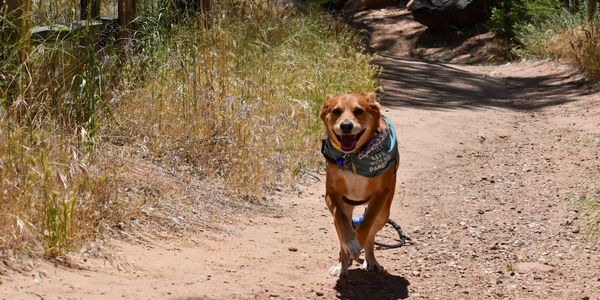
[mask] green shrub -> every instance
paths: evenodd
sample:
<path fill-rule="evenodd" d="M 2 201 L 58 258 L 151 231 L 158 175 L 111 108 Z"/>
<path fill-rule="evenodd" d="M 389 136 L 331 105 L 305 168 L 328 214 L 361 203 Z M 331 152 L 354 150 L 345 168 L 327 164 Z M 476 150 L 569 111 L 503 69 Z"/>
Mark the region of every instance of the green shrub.
<path fill-rule="evenodd" d="M 498 6 L 493 8 L 491 17 L 487 24 L 491 31 L 495 32 L 499 36 L 508 39 L 514 38 L 516 29 L 519 25 L 527 16 L 527 12 L 525 4 L 521 1 L 517 0 L 506 0 L 501 2 Z"/>
<path fill-rule="evenodd" d="M 498 6 L 493 8 L 491 17 L 488 23 L 488 27 L 499 36 L 509 39 L 514 39 L 520 31 L 530 26 L 535 26 L 546 21 L 550 18 L 555 16 L 563 12 L 563 2 L 560 0 L 506 0 L 501 2 Z"/>
<path fill-rule="evenodd" d="M 580 196 L 577 200 L 577 203 L 579 207 L 579 211 L 585 224 L 588 238 L 591 240 L 597 241 L 600 236 L 600 191 L 596 191 L 589 194 Z"/>

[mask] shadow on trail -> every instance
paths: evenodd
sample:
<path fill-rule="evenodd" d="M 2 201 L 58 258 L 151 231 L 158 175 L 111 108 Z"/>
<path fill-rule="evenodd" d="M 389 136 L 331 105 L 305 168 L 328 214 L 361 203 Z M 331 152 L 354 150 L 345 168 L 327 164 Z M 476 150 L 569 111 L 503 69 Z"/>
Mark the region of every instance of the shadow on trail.
<path fill-rule="evenodd" d="M 334 288 L 338 293 L 338 298 L 346 300 L 365 299 L 403 299 L 408 297 L 408 287 L 411 283 L 403 277 L 390 274 L 386 272 L 373 273 L 360 269 L 349 270 L 349 274 L 345 277 L 338 280 Z"/>
<path fill-rule="evenodd" d="M 469 39 L 484 33 L 488 33 L 489 29 L 483 25 L 478 24 L 473 26 L 462 28 L 449 27 L 445 30 L 432 30 L 428 28 L 421 32 L 415 46 L 423 48 L 455 48 L 461 46 Z"/>
<path fill-rule="evenodd" d="M 450 27 L 443 30 L 432 30 L 428 28 L 421 32 L 413 48 L 410 52 L 410 57 L 421 57 L 424 55 L 428 56 L 431 60 L 442 62 L 450 62 L 469 65 L 477 65 L 493 63 L 500 63 L 513 60 L 514 56 L 508 49 L 511 47 L 508 42 L 497 38 L 488 28 L 481 24 L 478 24 L 473 26 L 460 28 Z"/>
<path fill-rule="evenodd" d="M 370 45 L 375 48 L 370 48 L 371 53 L 401 52 L 400 55 L 407 55 L 416 44 L 422 32 L 426 31 L 426 26 L 414 21 L 411 13 L 407 11 L 400 11 L 396 14 L 391 15 L 383 14 L 379 16 L 370 16 L 371 10 L 364 10 L 353 15 L 347 16 L 343 19 L 347 24 L 361 32 L 365 33 L 369 40 L 372 40 L 372 34 L 376 32 L 378 37 L 375 45 Z M 404 7 L 407 1 L 401 1 L 396 5 L 392 5 L 392 7 Z M 381 27 L 388 27 L 382 32 Z M 381 8 L 386 8 L 390 6 L 385 6 Z"/>
<path fill-rule="evenodd" d="M 575 101 L 576 97 L 588 94 L 589 90 L 582 88 L 583 82 L 579 80 L 569 80 L 570 74 L 533 77 L 509 77 L 503 78 L 473 73 L 456 68 L 451 65 L 408 58 L 398 58 L 378 56 L 374 60 L 375 64 L 383 67 L 381 78 L 384 87 L 384 95 L 381 103 L 387 106 L 408 107 L 437 110 L 462 109 L 473 109 L 489 107 L 499 107 L 517 110 L 534 110 Z"/>

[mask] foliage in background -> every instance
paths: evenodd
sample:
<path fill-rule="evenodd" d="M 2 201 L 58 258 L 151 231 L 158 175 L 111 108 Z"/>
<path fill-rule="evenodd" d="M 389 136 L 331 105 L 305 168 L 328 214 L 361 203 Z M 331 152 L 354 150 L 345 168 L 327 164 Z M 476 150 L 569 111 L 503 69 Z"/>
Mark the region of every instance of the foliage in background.
<path fill-rule="evenodd" d="M 129 143 L 143 142 L 157 158 L 174 168 L 186 165 L 207 176 L 223 176 L 230 185 L 256 196 L 275 183 L 288 183 L 293 177 L 315 165 L 318 160 L 318 145 L 321 134 L 318 112 L 325 95 L 341 91 L 367 91 L 375 89 L 375 70 L 370 66 L 368 57 L 357 53 L 358 37 L 342 24 L 336 23 L 317 12 L 270 8 L 260 1 L 226 3 L 214 8 L 221 13 L 213 19 L 210 29 L 190 29 L 191 25 L 181 25 L 167 32 L 161 29 L 159 17 L 155 15 L 142 20 L 143 33 L 154 33 L 139 37 L 141 55 L 136 57 L 133 64 L 127 66 L 133 74 L 143 75 L 144 84 L 124 94 L 115 107 L 116 127 L 111 128 L 113 136 L 127 136 Z M 143 105 L 144 111 L 134 109 Z"/>
<path fill-rule="evenodd" d="M 493 11 L 492 17 L 488 23 L 489 28 L 500 36 L 512 40 L 517 46 L 514 51 L 519 57 L 553 58 L 573 65 L 582 70 L 591 78 L 595 80 L 600 80 L 600 47 L 599 43 L 600 33 L 598 29 L 598 14 L 592 14 L 593 18 L 589 18 L 587 5 L 597 5 L 596 1 L 581 1 L 579 6 L 566 7 L 565 2 L 558 0 L 508 0 L 502 2 Z"/>
<path fill-rule="evenodd" d="M 34 46 L 25 62 L 18 63 L 17 55 L 26 44 L 2 45 L 0 55 L 0 143 L 0 251 L 14 250 L 55 255 L 67 251 L 98 232 L 98 226 L 105 220 L 116 221 L 128 213 L 114 210 L 134 210 L 140 207 L 127 205 L 114 195 L 128 172 L 121 166 L 118 184 L 114 179 L 115 161 L 142 159 L 162 167 L 165 172 L 187 172 L 191 176 L 220 178 L 235 190 L 250 196 L 258 196 L 277 184 L 288 184 L 320 162 L 318 153 L 321 134 L 318 111 L 326 94 L 344 91 L 373 91 L 376 86 L 376 71 L 369 63 L 369 57 L 362 54 L 359 38 L 346 27 L 313 10 L 293 7 L 282 8 L 267 1 L 217 1 L 207 29 L 193 17 L 177 24 L 164 1 L 148 0 L 140 3 L 136 25 L 138 30 L 127 40 L 110 39 L 95 43 L 95 32 L 82 31 L 68 40 L 52 39 Z M 77 17 L 77 11 L 67 9 L 71 3 L 66 0 L 59 3 L 37 2 L 32 11 L 34 20 L 67 21 Z"/>
<path fill-rule="evenodd" d="M 519 22 L 527 15 L 524 3 L 522 1 L 514 0 L 508 0 L 498 3 L 500 4 L 492 9 L 492 14 L 486 25 L 500 37 L 508 39 L 513 39 L 515 35 L 515 27 L 517 27 Z"/>
<path fill-rule="evenodd" d="M 489 28 L 499 36 L 508 39 L 514 39 L 520 31 L 530 26 L 536 26 L 547 21 L 547 19 L 563 13 L 563 6 L 564 2 L 561 0 L 506 0 L 500 2 L 497 6 L 492 9 L 492 15 L 487 24 Z"/>

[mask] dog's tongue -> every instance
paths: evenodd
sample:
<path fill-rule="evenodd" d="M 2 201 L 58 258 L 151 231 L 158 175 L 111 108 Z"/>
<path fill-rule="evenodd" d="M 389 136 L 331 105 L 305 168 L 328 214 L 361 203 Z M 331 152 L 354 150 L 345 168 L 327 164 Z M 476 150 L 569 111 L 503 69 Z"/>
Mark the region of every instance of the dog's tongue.
<path fill-rule="evenodd" d="M 354 147 L 356 143 L 356 136 L 354 135 L 341 135 L 340 138 L 341 148 L 344 150 L 352 150 Z"/>

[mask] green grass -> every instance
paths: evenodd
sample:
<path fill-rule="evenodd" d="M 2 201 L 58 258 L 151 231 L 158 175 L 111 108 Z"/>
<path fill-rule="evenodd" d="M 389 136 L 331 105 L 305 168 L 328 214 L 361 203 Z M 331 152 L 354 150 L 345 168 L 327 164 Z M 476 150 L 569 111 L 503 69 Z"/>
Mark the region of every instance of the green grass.
<path fill-rule="evenodd" d="M 568 50 L 569 46 L 564 49 L 557 49 L 558 43 L 562 44 L 565 42 L 559 40 L 562 36 L 567 34 L 573 30 L 580 27 L 585 24 L 582 16 L 570 13 L 566 10 L 563 10 L 559 13 L 547 16 L 545 20 L 535 23 L 522 24 L 517 34 L 518 40 L 523 44 L 522 48 L 517 50 L 517 54 L 523 57 L 530 58 L 557 58 L 561 56 L 561 52 Z"/>
<path fill-rule="evenodd" d="M 584 195 L 579 196 L 576 202 L 579 207 L 579 212 L 586 225 L 586 230 L 588 238 L 593 241 L 598 241 L 600 237 L 600 189 L 596 189 Z"/>
<path fill-rule="evenodd" d="M 127 165 L 115 166 L 116 161 L 147 161 L 169 172 L 186 172 L 194 177 L 221 180 L 238 193 L 257 198 L 275 186 L 292 184 L 300 175 L 320 165 L 319 144 L 322 133 L 318 112 L 326 94 L 344 91 L 375 91 L 377 71 L 369 63 L 370 58 L 362 53 L 360 38 L 344 25 L 315 10 L 277 7 L 262 1 L 215 1 L 209 28 L 203 28 L 194 18 L 177 24 L 164 8 L 151 0 L 141 2 L 136 25 L 138 30 L 125 41 L 110 40 L 95 44 L 93 33 L 84 31 L 69 40 L 51 40 L 32 47 L 25 61 L 18 63 L 19 52 L 29 46 L 25 43 L 2 44 L 0 64 L 0 135 L 3 142 L 0 147 L 0 250 L 57 255 L 66 252 L 99 233 L 100 224 L 117 221 L 140 208 L 114 191 L 134 183 L 132 176 L 127 176 Z M 33 8 L 33 20 L 73 19 L 74 11 L 50 11 L 47 5 Z M 175 201 L 166 197 L 157 201 Z"/>
<path fill-rule="evenodd" d="M 581 11 L 574 13 L 564 8 L 559 8 L 549 5 L 543 7 L 542 2 L 536 6 L 528 7 L 528 10 L 540 16 L 527 22 L 518 24 L 515 28 L 515 35 L 520 44 L 514 51 L 518 56 L 526 58 L 549 58 L 573 65 L 586 73 L 588 77 L 596 81 L 600 80 L 600 32 L 598 28 L 599 18 L 597 14 L 590 23 L 584 6 Z"/>

